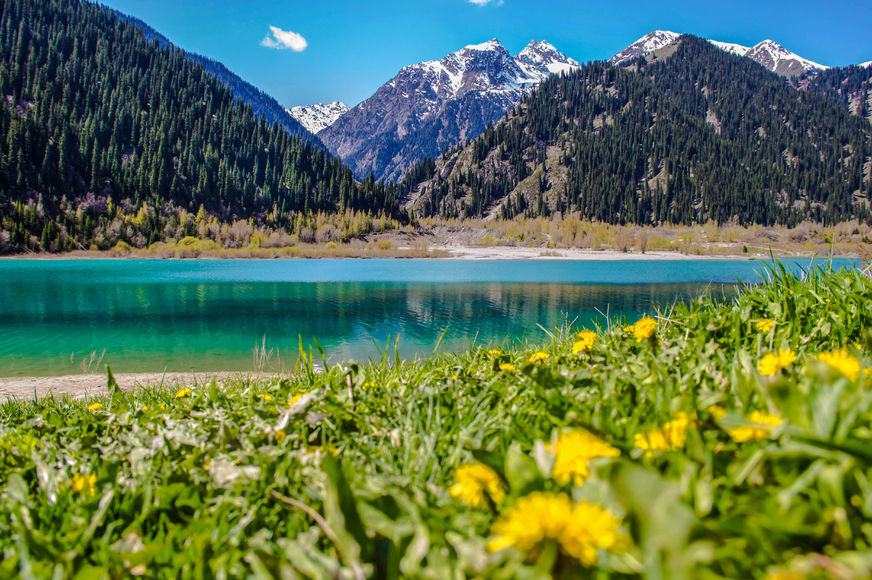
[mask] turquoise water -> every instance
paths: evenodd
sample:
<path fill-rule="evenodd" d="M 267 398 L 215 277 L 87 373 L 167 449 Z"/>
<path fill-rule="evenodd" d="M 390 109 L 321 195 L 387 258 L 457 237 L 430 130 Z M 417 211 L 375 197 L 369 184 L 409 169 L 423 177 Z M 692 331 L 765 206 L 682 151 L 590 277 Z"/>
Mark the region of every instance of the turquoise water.
<path fill-rule="evenodd" d="M 606 315 L 632 320 L 654 308 L 709 292 L 721 297 L 734 294 L 736 281 L 752 282 L 760 279 L 760 261 L 493 261 L 401 260 L 5 260 L 0 261 L 0 376 L 54 375 L 81 372 L 83 364 L 99 370 L 107 363 L 117 372 L 232 370 L 255 370 L 254 349 L 264 344 L 272 353 L 268 367 L 293 366 L 300 336 L 308 346 L 316 339 L 332 361 L 375 359 L 390 339 L 398 337 L 400 356 L 429 355 L 445 330 L 441 350 L 458 350 L 476 344 L 546 338 L 543 328 L 551 330 L 568 318 L 581 326 L 606 325 Z M 808 268 L 809 260 L 789 261 L 791 268 Z M 847 261 L 835 261 L 838 268 L 855 264 Z"/>

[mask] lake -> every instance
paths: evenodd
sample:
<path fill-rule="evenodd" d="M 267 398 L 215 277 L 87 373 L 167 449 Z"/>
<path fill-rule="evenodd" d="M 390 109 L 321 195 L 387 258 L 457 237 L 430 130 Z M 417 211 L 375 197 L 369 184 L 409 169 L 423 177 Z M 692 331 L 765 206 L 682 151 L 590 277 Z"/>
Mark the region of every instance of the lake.
<path fill-rule="evenodd" d="M 390 341 L 399 337 L 398 354 L 407 358 L 431 353 L 445 332 L 439 351 L 462 350 L 470 345 L 543 340 L 546 332 L 569 320 L 579 327 L 607 324 L 607 318 L 632 320 L 661 306 L 691 299 L 706 292 L 722 298 L 734 295 L 738 283 L 761 280 L 762 262 L 738 260 L 501 261 L 413 260 L 0 260 L 0 376 L 46 376 L 77 373 L 89 367 L 100 372 L 106 363 L 119 373 L 155 371 L 255 370 L 254 350 L 263 345 L 272 352 L 267 368 L 292 367 L 297 355 L 300 336 L 308 349 L 316 339 L 331 361 L 376 359 Z M 808 258 L 784 261 L 795 271 L 810 266 Z M 855 260 L 834 260 L 834 267 L 854 267 Z"/>

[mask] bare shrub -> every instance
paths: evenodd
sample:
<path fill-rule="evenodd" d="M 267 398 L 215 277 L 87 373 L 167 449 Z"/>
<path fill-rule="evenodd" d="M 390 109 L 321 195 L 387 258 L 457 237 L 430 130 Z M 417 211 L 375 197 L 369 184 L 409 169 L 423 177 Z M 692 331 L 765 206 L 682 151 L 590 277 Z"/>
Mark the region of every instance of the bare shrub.
<path fill-rule="evenodd" d="M 338 230 L 331 225 L 325 224 L 318 228 L 315 234 L 315 238 L 316 242 L 321 243 L 333 242 L 339 240 L 341 236 Z"/>
<path fill-rule="evenodd" d="M 300 229 L 297 235 L 301 243 L 313 243 L 315 240 L 315 234 L 312 228 L 304 227 Z"/>

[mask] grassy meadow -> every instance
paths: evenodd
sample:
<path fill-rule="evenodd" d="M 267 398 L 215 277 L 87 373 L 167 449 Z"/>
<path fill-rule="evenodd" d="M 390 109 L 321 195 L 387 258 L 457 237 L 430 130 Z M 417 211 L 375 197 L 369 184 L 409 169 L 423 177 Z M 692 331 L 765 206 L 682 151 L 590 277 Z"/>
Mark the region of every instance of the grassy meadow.
<path fill-rule="evenodd" d="M 8 401 L 0 407 L 0 576 L 107 578 L 129 577 L 446 578 L 868 578 L 872 573 L 872 287 L 868 271 L 814 272 L 801 281 L 776 268 L 771 282 L 751 287 L 726 305 L 705 298 L 631 321 L 612 320 L 606 328 L 560 328 L 543 344 L 493 344 L 407 363 L 386 350 L 382 362 L 330 364 L 316 373 L 317 353 L 303 353 L 295 375 L 123 393 L 109 385 L 105 398 L 85 400 Z"/>

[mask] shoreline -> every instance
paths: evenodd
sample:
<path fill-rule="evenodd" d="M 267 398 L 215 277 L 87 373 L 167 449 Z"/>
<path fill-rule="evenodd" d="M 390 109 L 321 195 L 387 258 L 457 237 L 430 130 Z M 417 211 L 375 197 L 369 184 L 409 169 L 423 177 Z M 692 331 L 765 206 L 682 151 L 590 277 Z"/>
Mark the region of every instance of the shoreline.
<path fill-rule="evenodd" d="M 107 378 L 105 374 L 79 374 L 73 375 L 26 377 L 0 377 L 0 402 L 11 400 L 34 400 L 50 396 L 67 397 L 78 399 L 107 395 Z M 208 384 L 213 378 L 220 382 L 243 378 L 262 378 L 281 375 L 278 373 L 264 373 L 229 371 L 209 372 L 126 373 L 113 375 L 120 389 L 129 392 L 139 388 L 164 386 L 179 387 Z"/>
<path fill-rule="evenodd" d="M 675 251 L 658 250 L 645 252 L 607 249 L 555 248 L 540 247 L 452 245 L 432 245 L 427 252 L 407 247 L 401 247 L 389 252 L 358 253 L 354 255 L 306 253 L 290 255 L 277 251 L 272 254 L 266 252 L 262 255 L 227 255 L 167 256 L 144 253 L 134 253 L 119 255 L 111 252 L 79 251 L 61 254 L 46 253 L 6 255 L 0 256 L 0 260 L 128 260 L 133 259 L 156 260 L 255 260 L 382 259 L 483 260 L 567 260 L 590 261 L 671 261 L 714 260 L 746 261 L 756 259 L 814 259 L 818 260 L 837 259 L 860 259 L 856 254 L 843 254 L 830 256 L 825 254 L 783 251 L 738 253 L 729 252 L 719 253 L 688 254 Z"/>

